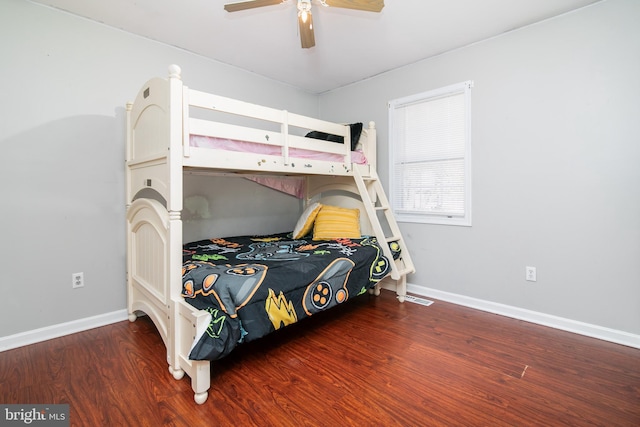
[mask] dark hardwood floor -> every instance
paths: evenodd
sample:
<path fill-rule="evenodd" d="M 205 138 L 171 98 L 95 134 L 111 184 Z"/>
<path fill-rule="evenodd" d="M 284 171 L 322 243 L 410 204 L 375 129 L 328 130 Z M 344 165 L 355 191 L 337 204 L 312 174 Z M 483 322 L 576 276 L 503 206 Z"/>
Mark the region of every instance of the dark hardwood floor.
<path fill-rule="evenodd" d="M 640 426 L 640 350 L 437 301 L 429 307 L 396 301 L 392 293 L 384 291 L 380 297 L 365 296 L 291 326 L 266 339 L 240 346 L 230 357 L 214 364 L 209 400 L 201 406 L 195 404 L 188 377 L 176 382 L 168 371 L 163 342 L 149 319 L 120 323 L 0 353 L 0 403 L 69 403 L 71 426 L 354 426 Z"/>

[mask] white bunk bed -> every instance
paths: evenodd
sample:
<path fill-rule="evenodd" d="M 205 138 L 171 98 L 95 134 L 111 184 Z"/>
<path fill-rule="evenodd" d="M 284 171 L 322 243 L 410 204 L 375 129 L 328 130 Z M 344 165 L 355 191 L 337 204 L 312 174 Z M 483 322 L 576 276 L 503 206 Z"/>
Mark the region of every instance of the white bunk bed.
<path fill-rule="evenodd" d="M 361 147 L 367 162 L 362 165 L 351 161 L 350 126 L 337 124 L 190 89 L 182 84 L 180 67 L 171 65 L 168 78 L 153 78 L 144 85 L 133 102 L 127 105 L 126 185 L 127 209 L 127 286 L 129 320 L 134 321 L 141 312 L 147 314 L 155 324 L 166 346 L 169 370 L 177 380 L 186 373 L 191 379 L 195 402 L 202 404 L 207 400 L 210 383 L 210 360 L 189 360 L 189 354 L 195 340 L 209 324 L 211 315 L 185 302 L 182 292 L 183 245 L 181 212 L 183 208 L 183 177 L 185 173 L 233 175 L 255 177 L 279 175 L 304 177 L 304 198 L 306 205 L 316 202 L 359 209 L 362 234 L 376 237 L 387 260 L 394 260 L 392 248 L 397 247 L 401 255 L 391 263 L 387 277 L 375 287 L 376 293 L 382 287 L 396 290 L 399 300 L 403 302 L 406 291 L 406 275 L 414 272 L 414 267 L 376 174 L 376 130 L 372 122 L 362 134 Z M 250 142 L 277 152 L 268 154 L 194 146 L 194 134 L 201 138 L 221 138 L 226 140 Z M 300 130 L 313 130 L 344 137 L 343 144 L 307 138 Z M 298 158 L 298 149 L 327 154 L 331 159 Z"/>

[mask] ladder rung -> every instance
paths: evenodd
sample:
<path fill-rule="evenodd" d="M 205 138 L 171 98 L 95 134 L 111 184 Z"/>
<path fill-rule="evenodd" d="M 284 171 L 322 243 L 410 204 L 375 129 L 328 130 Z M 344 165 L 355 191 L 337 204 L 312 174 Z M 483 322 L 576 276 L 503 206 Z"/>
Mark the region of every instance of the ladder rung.
<path fill-rule="evenodd" d="M 405 276 L 403 275 L 411 274 L 415 272 L 415 270 L 409 269 L 402 269 L 404 270 L 399 270 L 398 272 L 400 276 Z"/>
<path fill-rule="evenodd" d="M 405 262 L 402 258 L 400 258 L 394 260 L 395 267 L 399 274 L 403 275 L 415 272 L 415 270 L 412 266 L 407 266 Z"/>
<path fill-rule="evenodd" d="M 398 241 L 402 238 L 401 237 L 395 236 L 389 236 L 391 237 L 386 237 L 386 242 L 389 243 L 393 242 L 394 241 Z"/>

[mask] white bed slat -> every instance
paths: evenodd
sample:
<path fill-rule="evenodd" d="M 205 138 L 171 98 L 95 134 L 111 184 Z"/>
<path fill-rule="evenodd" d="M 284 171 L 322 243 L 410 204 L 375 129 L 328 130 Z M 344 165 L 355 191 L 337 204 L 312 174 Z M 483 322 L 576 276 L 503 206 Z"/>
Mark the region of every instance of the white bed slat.
<path fill-rule="evenodd" d="M 192 118 L 189 121 L 189 130 L 191 135 L 195 135 L 210 136 L 218 138 L 222 138 L 259 143 L 268 145 L 283 146 L 282 135 L 278 132 L 269 131 L 224 123 Z"/>
<path fill-rule="evenodd" d="M 191 106 L 229 113 L 241 116 L 255 118 L 276 123 L 282 123 L 283 119 L 284 111 L 232 99 L 191 89 L 189 92 L 189 102 Z"/>
<path fill-rule="evenodd" d="M 326 121 L 314 118 L 308 117 L 293 113 L 289 113 L 289 125 L 304 129 L 314 130 L 332 134 L 342 136 L 346 136 L 349 130 L 348 126 Z"/>

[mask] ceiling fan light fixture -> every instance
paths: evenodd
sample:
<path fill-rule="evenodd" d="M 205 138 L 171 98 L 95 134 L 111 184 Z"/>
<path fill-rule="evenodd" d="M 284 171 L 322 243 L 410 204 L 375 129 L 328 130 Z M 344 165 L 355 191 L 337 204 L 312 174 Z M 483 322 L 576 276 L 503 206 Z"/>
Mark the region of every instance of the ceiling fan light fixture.
<path fill-rule="evenodd" d="M 297 6 L 298 12 L 298 21 L 301 43 L 301 48 L 310 48 L 315 46 L 315 39 L 313 29 L 313 19 L 311 11 L 311 0 L 298 0 Z"/>
<path fill-rule="evenodd" d="M 296 0 L 297 8 L 298 12 L 297 17 L 302 48 L 310 48 L 315 46 L 315 39 L 313 27 L 313 18 L 311 12 L 311 6 L 312 0 Z M 384 6 L 384 0 L 315 0 L 325 7 L 333 7 L 374 12 L 380 12 Z M 238 2 L 225 4 L 224 9 L 229 12 L 233 12 L 273 5 L 283 3 L 287 3 L 291 0 L 244 0 Z"/>
<path fill-rule="evenodd" d="M 302 22 L 305 23 L 307 22 L 308 18 L 311 14 L 311 0 L 298 0 L 297 6 L 299 19 L 302 19 Z"/>

